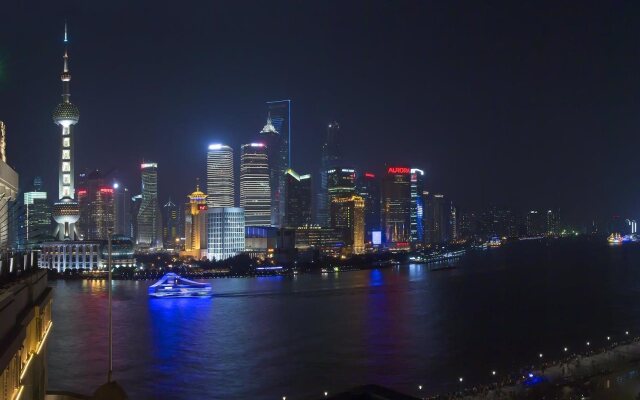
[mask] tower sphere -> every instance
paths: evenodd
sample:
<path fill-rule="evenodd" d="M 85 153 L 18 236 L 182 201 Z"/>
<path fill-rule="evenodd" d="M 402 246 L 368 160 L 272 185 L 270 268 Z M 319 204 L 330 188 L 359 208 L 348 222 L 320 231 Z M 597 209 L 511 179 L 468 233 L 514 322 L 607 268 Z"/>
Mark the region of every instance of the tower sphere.
<path fill-rule="evenodd" d="M 80 213 L 79 203 L 67 196 L 54 203 L 52 209 L 52 215 L 54 220 L 59 224 L 63 224 L 67 223 L 72 224 L 76 223 L 79 219 Z"/>
<path fill-rule="evenodd" d="M 79 120 L 79 111 L 76 106 L 69 102 L 63 102 L 57 105 L 53 113 L 53 121 L 58 125 L 67 127 L 71 125 L 75 125 Z"/>

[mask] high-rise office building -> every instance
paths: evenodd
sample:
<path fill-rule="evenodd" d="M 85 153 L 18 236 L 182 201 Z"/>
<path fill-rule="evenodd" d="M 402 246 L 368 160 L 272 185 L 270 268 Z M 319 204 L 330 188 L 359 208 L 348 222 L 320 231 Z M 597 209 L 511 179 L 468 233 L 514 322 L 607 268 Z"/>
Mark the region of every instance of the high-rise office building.
<path fill-rule="evenodd" d="M 388 167 L 382 181 L 381 194 L 381 209 L 384 240 L 388 247 L 395 248 L 409 248 L 410 236 L 411 187 L 411 177 L 410 168 L 406 167 L 395 167 Z"/>
<path fill-rule="evenodd" d="M 424 199 L 423 195 L 424 189 L 424 171 L 413 167 L 411 170 L 411 240 L 412 244 L 424 244 Z"/>
<path fill-rule="evenodd" d="M 544 235 L 546 228 L 546 216 L 536 210 L 532 210 L 527 213 L 525 217 L 526 231 L 526 235 L 530 237 L 535 237 Z"/>
<path fill-rule="evenodd" d="M 329 170 L 336 169 L 343 163 L 340 126 L 338 122 L 334 121 L 328 125 L 326 138 L 322 147 L 320 177 L 320 185 L 319 192 L 317 196 L 316 217 L 316 223 L 322 226 L 328 226 L 329 222 L 329 206 L 330 202 L 329 193 Z"/>
<path fill-rule="evenodd" d="M 288 147 L 286 139 L 275 127 L 272 122 L 270 114 L 265 125 L 259 134 L 260 141 L 266 145 L 268 154 L 270 187 L 271 193 L 271 225 L 278 227 L 282 225 L 284 217 L 286 213 L 285 204 L 285 198 L 286 198 L 284 177 L 288 167 Z"/>
<path fill-rule="evenodd" d="M 133 234 L 131 205 L 132 201 L 130 191 L 125 187 L 118 183 L 113 184 L 115 207 L 115 234 L 125 236 L 131 238 L 135 237 Z"/>
<path fill-rule="evenodd" d="M 547 210 L 546 217 L 546 235 L 552 237 L 559 236 L 561 232 L 560 225 L 560 214 L 559 210 Z M 636 229 L 631 229 L 628 233 L 635 233 L 634 230 Z M 629 226 L 633 226 L 629 221 L 628 223 Z"/>
<path fill-rule="evenodd" d="M 312 224 L 312 181 L 311 174 L 299 175 L 290 168 L 285 174 L 286 196 L 286 211 L 284 226 L 289 227 L 296 227 L 308 225 Z"/>
<path fill-rule="evenodd" d="M 350 196 L 336 196 L 331 198 L 330 217 L 330 224 L 332 228 L 342 228 L 347 231 L 349 240 L 348 244 L 353 254 L 360 254 L 364 252 L 365 224 L 365 219 L 364 210 L 365 204 L 364 199 L 360 196 L 352 195 Z"/>
<path fill-rule="evenodd" d="M 291 132 L 291 100 L 279 100 L 277 101 L 270 101 L 266 102 L 268 114 L 276 131 L 281 135 L 284 149 L 283 155 L 284 169 L 289 169 L 291 166 L 291 139 L 292 141 Z"/>
<path fill-rule="evenodd" d="M 381 231 L 380 198 L 380 187 L 379 182 L 375 174 L 370 172 L 365 172 L 359 177 L 357 191 L 359 196 L 363 197 L 365 204 L 365 233 L 367 241 L 372 241 L 372 231 Z"/>
<path fill-rule="evenodd" d="M 185 206 L 185 248 L 181 255 L 185 256 L 190 256 L 196 259 L 201 259 L 206 256 L 207 242 L 206 222 L 207 210 L 207 195 L 200 190 L 198 184 L 195 191 L 188 196 L 189 201 Z"/>
<path fill-rule="evenodd" d="M 459 237 L 459 229 L 458 214 L 457 207 L 451 201 L 449 204 L 449 223 L 448 236 L 448 240 L 457 240 Z"/>
<path fill-rule="evenodd" d="M 179 243 L 178 229 L 179 217 L 179 208 L 169 199 L 163 206 L 163 240 L 164 248 L 175 249 L 176 247 L 176 243 Z"/>
<path fill-rule="evenodd" d="M 115 228 L 115 203 L 114 190 L 112 186 L 107 184 L 104 177 L 97 169 L 83 176 L 78 187 L 77 196 L 80 208 L 80 218 L 77 225 L 80 235 L 86 240 L 107 240 L 109 235 L 109 231 L 113 232 Z"/>
<path fill-rule="evenodd" d="M 268 151 L 266 145 L 260 143 L 242 144 L 241 151 L 240 176 L 240 207 L 244 208 L 245 212 L 245 222 L 246 226 L 271 226 L 271 198 L 270 173 L 268 159 Z"/>
<path fill-rule="evenodd" d="M 47 197 L 47 193 L 43 189 L 41 177 L 36 177 L 33 182 L 32 190 L 25 192 L 23 196 L 24 225 L 23 238 L 27 245 L 32 245 L 40 242 L 51 235 L 51 209 Z"/>
<path fill-rule="evenodd" d="M 207 161 L 207 203 L 209 208 L 216 207 L 233 207 L 235 203 L 234 168 L 233 149 L 227 145 L 219 144 L 212 144 L 208 146 Z"/>
<path fill-rule="evenodd" d="M 356 194 L 356 174 L 354 169 L 348 168 L 335 168 L 327 171 L 328 184 L 327 188 L 329 201 L 331 202 L 335 197 L 348 197 Z"/>
<path fill-rule="evenodd" d="M 68 41 L 66 26 L 64 38 L 65 48 L 63 60 L 63 70 L 61 77 L 63 87 L 62 96 L 62 102 L 58 104 L 53 113 L 53 119 L 56 124 L 61 127 L 61 144 L 59 152 L 59 201 L 53 204 L 52 215 L 58 225 L 54 234 L 59 240 L 69 239 L 73 240 L 79 238 L 75 225 L 80 217 L 79 203 L 75 200 L 74 169 L 74 143 L 73 126 L 79 122 L 79 112 L 77 107 L 70 102 L 70 82 L 71 78 L 67 45 Z"/>
<path fill-rule="evenodd" d="M 158 168 L 157 163 L 146 162 L 141 164 L 142 191 L 139 210 L 137 216 L 137 231 L 136 244 L 143 248 L 152 248 L 161 246 L 161 238 L 162 228 L 161 215 L 158 200 Z"/>
<path fill-rule="evenodd" d="M 447 241 L 447 231 L 449 223 L 450 214 L 450 210 L 447 206 L 444 195 L 440 194 L 428 194 L 426 200 L 426 207 L 425 224 L 427 227 L 427 233 L 426 237 L 429 244 L 440 244 Z"/>
<path fill-rule="evenodd" d="M 245 250 L 245 234 L 244 211 L 241 207 L 216 207 L 207 209 L 207 222 L 206 226 L 207 232 L 207 258 L 210 260 L 224 260 L 236 256 Z"/>

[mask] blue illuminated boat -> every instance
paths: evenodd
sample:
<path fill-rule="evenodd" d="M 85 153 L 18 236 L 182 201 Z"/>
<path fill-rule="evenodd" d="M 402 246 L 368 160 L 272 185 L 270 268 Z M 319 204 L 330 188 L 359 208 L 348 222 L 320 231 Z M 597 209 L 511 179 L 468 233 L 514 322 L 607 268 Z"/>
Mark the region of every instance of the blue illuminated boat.
<path fill-rule="evenodd" d="M 148 291 L 149 297 L 165 298 L 174 297 L 212 297 L 212 289 L 210 284 L 192 281 L 184 278 L 174 273 L 167 273 L 157 282 L 149 287 Z"/>

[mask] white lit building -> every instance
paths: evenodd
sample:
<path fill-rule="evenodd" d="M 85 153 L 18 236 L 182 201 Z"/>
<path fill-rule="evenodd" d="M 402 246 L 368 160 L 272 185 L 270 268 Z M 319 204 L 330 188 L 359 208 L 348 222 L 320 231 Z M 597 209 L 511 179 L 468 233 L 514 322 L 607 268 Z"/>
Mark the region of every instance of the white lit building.
<path fill-rule="evenodd" d="M 209 208 L 218 207 L 234 207 L 234 199 L 235 195 L 234 184 L 234 174 L 233 149 L 227 145 L 219 144 L 212 144 L 208 146 L 207 161 L 207 204 Z"/>
<path fill-rule="evenodd" d="M 240 180 L 240 205 L 245 211 L 245 224 L 248 226 L 270 226 L 271 222 L 271 196 L 268 158 L 266 145 L 260 143 L 242 144 L 241 151 Z"/>
<path fill-rule="evenodd" d="M 207 255 L 208 259 L 218 261 L 227 259 L 237 255 L 245 250 L 245 222 L 244 209 L 237 207 L 214 207 L 207 210 Z"/>

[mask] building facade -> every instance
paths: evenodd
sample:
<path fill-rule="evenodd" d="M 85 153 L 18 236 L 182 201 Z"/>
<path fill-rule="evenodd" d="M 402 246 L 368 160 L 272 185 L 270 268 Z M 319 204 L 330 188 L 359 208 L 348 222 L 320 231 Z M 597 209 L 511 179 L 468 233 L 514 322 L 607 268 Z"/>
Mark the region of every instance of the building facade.
<path fill-rule="evenodd" d="M 192 257 L 196 259 L 201 259 L 206 257 L 207 241 L 207 233 L 206 228 L 207 218 L 207 195 L 201 191 L 197 184 L 195 191 L 188 196 L 189 201 L 185 206 L 185 249 L 179 254 L 184 257 Z"/>
<path fill-rule="evenodd" d="M 349 247 L 349 253 L 356 254 L 364 253 L 365 245 L 364 241 L 365 237 L 365 204 L 364 199 L 360 196 L 352 195 L 343 197 L 333 197 L 331 201 L 330 215 L 331 221 L 331 227 L 344 229 L 347 233 L 347 243 Z"/>
<path fill-rule="evenodd" d="M 78 222 L 78 230 L 82 238 L 86 240 L 108 240 L 109 231 L 113 232 L 115 228 L 115 199 L 114 190 L 111 185 L 107 185 L 103 176 L 99 171 L 95 170 L 84 176 L 80 183 L 76 192 L 80 209 L 80 218 Z"/>
<path fill-rule="evenodd" d="M 380 198 L 380 185 L 376 174 L 369 172 L 364 172 L 359 178 L 357 192 L 364 200 L 365 204 L 365 240 L 368 242 L 372 242 L 372 231 L 381 231 Z"/>
<path fill-rule="evenodd" d="M 272 122 L 270 113 L 265 125 L 259 134 L 260 141 L 266 145 L 268 154 L 271 203 L 271 226 L 281 227 L 286 213 L 285 204 L 286 192 L 284 176 L 288 168 L 288 144 L 285 137 L 276 129 Z"/>
<path fill-rule="evenodd" d="M 132 226 L 132 215 L 131 206 L 132 200 L 130 191 L 122 185 L 117 183 L 113 185 L 114 191 L 115 213 L 115 234 L 126 236 L 130 238 L 134 238 Z"/>
<path fill-rule="evenodd" d="M 270 176 L 268 158 L 268 151 L 266 145 L 260 143 L 242 144 L 241 151 L 240 176 L 240 207 L 244 208 L 245 212 L 245 224 L 248 226 L 271 226 L 271 197 Z"/>
<path fill-rule="evenodd" d="M 409 247 L 411 237 L 410 233 L 411 193 L 411 175 L 410 168 L 406 167 L 388 167 L 382 181 L 381 194 L 381 211 L 384 242 L 388 247 L 393 248 L 404 249 Z"/>
<path fill-rule="evenodd" d="M 51 208 L 47 197 L 47 193 L 43 190 L 41 178 L 37 177 L 34 180 L 32 190 L 24 193 L 23 198 L 24 221 L 23 237 L 27 245 L 30 246 L 39 243 L 51 235 Z"/>
<path fill-rule="evenodd" d="M 299 175 L 290 168 L 286 173 L 284 178 L 286 187 L 286 213 L 284 222 L 284 226 L 289 227 L 297 227 L 312 224 L 312 183 L 311 174 Z"/>
<path fill-rule="evenodd" d="M 163 206 L 163 244 L 165 249 L 175 249 L 176 245 L 179 241 L 178 227 L 179 225 L 179 207 L 169 199 Z"/>
<path fill-rule="evenodd" d="M 317 197 L 316 216 L 316 224 L 323 226 L 328 226 L 330 218 L 329 213 L 329 207 L 330 203 L 329 194 L 329 170 L 338 168 L 343 162 L 342 150 L 340 134 L 340 126 L 338 122 L 334 121 L 327 125 L 327 132 L 325 141 L 322 147 L 320 177 L 320 185 Z"/>
<path fill-rule="evenodd" d="M 235 256 L 245 251 L 245 230 L 244 209 L 237 207 L 215 207 L 207 209 L 207 259 L 212 260 L 221 261 Z"/>
<path fill-rule="evenodd" d="M 425 189 L 424 178 L 424 171 L 413 167 L 411 171 L 411 240 L 412 244 L 423 244 L 424 242 L 425 231 L 424 226 L 424 200 L 423 193 Z"/>
<path fill-rule="evenodd" d="M 136 245 L 142 248 L 152 248 L 161 247 L 162 229 L 161 214 L 158 201 L 158 168 L 157 163 L 148 162 L 141 164 L 141 172 L 142 190 L 140 204 L 137 216 L 137 228 Z"/>

